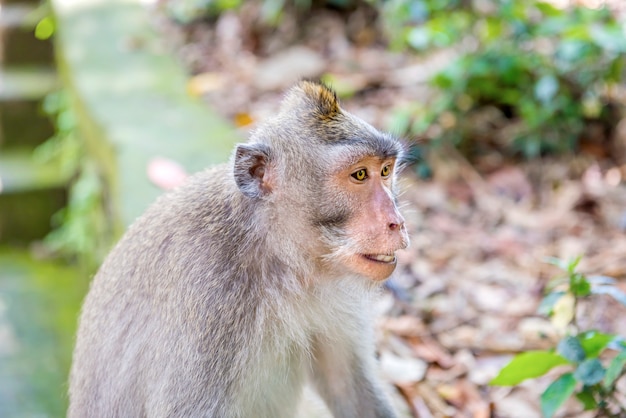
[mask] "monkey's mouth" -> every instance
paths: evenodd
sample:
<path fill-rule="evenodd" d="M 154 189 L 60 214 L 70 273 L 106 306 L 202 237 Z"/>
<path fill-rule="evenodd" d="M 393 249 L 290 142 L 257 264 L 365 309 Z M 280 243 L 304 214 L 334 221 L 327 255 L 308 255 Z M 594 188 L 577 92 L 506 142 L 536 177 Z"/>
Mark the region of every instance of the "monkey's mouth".
<path fill-rule="evenodd" d="M 396 256 L 393 254 L 363 254 L 362 256 L 367 259 L 371 261 L 388 264 L 395 264 L 396 262 Z"/>

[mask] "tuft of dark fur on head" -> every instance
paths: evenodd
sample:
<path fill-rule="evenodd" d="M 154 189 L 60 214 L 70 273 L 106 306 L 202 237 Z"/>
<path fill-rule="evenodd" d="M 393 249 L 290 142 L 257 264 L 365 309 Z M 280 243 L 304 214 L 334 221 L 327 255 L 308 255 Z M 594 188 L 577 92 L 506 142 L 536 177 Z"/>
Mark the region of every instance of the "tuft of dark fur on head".
<path fill-rule="evenodd" d="M 341 111 L 336 93 L 327 86 L 321 83 L 315 83 L 308 81 L 303 81 L 298 85 L 306 95 L 308 97 L 313 101 L 315 108 L 314 112 L 319 119 L 324 120 L 333 120 Z"/>
<path fill-rule="evenodd" d="M 336 93 L 328 86 L 322 83 L 310 81 L 300 81 L 286 93 L 279 114 L 265 135 L 276 137 L 282 135 L 286 138 L 296 137 L 326 145 L 341 145 L 361 147 L 365 151 L 362 156 L 369 155 L 374 155 L 381 158 L 402 157 L 405 148 L 396 138 L 389 134 L 380 132 L 359 118 L 343 110 L 340 105 Z M 283 127 L 300 126 L 299 132 L 295 133 Z M 279 130 L 274 130 L 277 125 L 281 125 Z"/>
<path fill-rule="evenodd" d="M 304 80 L 298 83 L 290 89 L 286 96 L 283 106 L 291 109 L 298 107 L 308 110 L 309 114 L 319 121 L 331 121 L 335 119 L 342 113 L 336 93 L 330 88 L 322 83 Z"/>

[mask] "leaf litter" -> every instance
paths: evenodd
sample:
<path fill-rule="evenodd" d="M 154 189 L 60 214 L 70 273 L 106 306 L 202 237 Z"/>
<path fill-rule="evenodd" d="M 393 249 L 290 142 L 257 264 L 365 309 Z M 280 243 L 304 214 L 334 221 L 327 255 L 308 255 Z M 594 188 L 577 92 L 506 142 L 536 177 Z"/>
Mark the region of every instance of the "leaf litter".
<path fill-rule="evenodd" d="M 487 384 L 516 353 L 554 347 L 564 331 L 537 312 L 547 282 L 561 272 L 546 261 L 549 256 L 567 260 L 583 256 L 579 269 L 585 274 L 610 276 L 626 292 L 626 146 L 626 129 L 617 128 L 612 152 L 538 158 L 531 161 L 512 160 L 495 154 L 471 162 L 451 147 L 436 147 L 428 158 L 433 174 L 429 179 L 421 178 L 409 167 L 401 177 L 401 203 L 413 245 L 398 255 L 398 267 L 378 302 L 376 321 L 377 349 L 383 376 L 394 388 L 392 397 L 405 417 L 540 418 L 539 398 L 553 376 L 505 388 Z M 339 91 L 344 108 L 380 128 L 387 128 L 401 108 L 430 97 L 427 80 L 453 58 L 455 51 L 441 51 L 426 57 L 388 51 L 369 29 L 365 15 L 350 28 L 349 21 L 327 10 L 314 10 L 302 28 L 289 13 L 278 31 L 261 30 L 255 19 L 254 5 L 247 5 L 238 13 L 226 12 L 214 23 L 201 22 L 181 29 L 161 19 L 157 22 L 192 73 L 189 83 L 189 94 L 198 95 L 245 134 L 276 112 L 284 89 L 301 77 L 326 79 Z M 583 327 L 626 335 L 625 308 L 606 296 L 594 296 L 578 307 L 585 311 Z M 576 402 L 568 402 L 555 416 L 587 417 Z M 308 411 L 302 416 L 323 416 Z"/>

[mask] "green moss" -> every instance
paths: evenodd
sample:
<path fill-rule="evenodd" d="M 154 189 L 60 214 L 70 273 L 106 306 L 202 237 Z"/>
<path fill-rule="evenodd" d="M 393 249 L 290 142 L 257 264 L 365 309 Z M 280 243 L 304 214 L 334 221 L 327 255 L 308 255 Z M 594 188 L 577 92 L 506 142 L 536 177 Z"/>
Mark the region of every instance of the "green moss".
<path fill-rule="evenodd" d="M 80 277 L 78 270 L 52 262 L 35 261 L 27 252 L 0 248 L 0 344 L 0 416 L 8 418 L 33 416 L 64 417 L 67 405 L 67 376 L 70 364 L 75 331 L 80 303 L 87 287 L 87 280 Z"/>
<path fill-rule="evenodd" d="M 147 10 L 139 2 L 119 1 L 93 1 L 85 3 L 51 0 L 57 23 L 57 59 L 62 79 L 69 91 L 78 120 L 79 128 L 88 145 L 89 152 L 95 156 L 110 192 L 111 210 L 123 228 L 131 223 L 162 192 L 147 179 L 146 168 L 152 157 L 164 157 L 177 161 L 191 173 L 227 160 L 234 144 L 239 138 L 234 129 L 196 98 L 189 96 L 186 89 L 187 76 L 151 27 Z"/>

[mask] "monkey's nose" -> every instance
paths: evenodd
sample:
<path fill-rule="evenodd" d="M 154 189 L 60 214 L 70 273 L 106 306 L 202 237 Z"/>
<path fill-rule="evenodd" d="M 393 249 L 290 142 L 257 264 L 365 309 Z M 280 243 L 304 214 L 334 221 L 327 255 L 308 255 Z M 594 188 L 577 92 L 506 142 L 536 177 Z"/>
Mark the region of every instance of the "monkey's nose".
<path fill-rule="evenodd" d="M 402 223 L 389 223 L 389 225 L 388 226 L 391 231 L 397 231 L 403 228 L 404 222 L 400 222 Z"/>
<path fill-rule="evenodd" d="M 403 229 L 405 221 L 403 216 L 396 210 L 394 214 L 389 218 L 388 219 L 388 225 L 389 231 L 395 232 L 400 231 Z"/>

